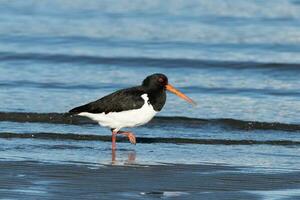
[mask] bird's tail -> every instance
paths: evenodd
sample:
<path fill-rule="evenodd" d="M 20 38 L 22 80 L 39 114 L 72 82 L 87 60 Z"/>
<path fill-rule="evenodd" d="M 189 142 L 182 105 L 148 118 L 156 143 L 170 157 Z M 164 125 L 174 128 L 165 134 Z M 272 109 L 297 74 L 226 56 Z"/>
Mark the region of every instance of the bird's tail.
<path fill-rule="evenodd" d="M 69 117 L 73 115 L 73 114 L 69 112 L 65 112 L 64 114 L 63 112 L 63 117 Z"/>
<path fill-rule="evenodd" d="M 81 105 L 83 106 L 76 107 L 72 109 L 68 112 L 70 115 L 78 114 L 82 112 L 84 112 L 88 109 L 86 108 L 90 105 Z"/>

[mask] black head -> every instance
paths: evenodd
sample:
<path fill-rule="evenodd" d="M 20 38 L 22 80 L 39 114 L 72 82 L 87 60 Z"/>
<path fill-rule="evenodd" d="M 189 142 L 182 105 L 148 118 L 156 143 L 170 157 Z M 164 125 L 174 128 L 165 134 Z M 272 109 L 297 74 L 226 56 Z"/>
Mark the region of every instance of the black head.
<path fill-rule="evenodd" d="M 144 87 L 146 91 L 149 96 L 150 103 L 151 103 L 156 111 L 160 111 L 165 103 L 166 99 L 166 90 L 175 94 L 181 98 L 194 105 L 196 105 L 196 103 L 191 99 L 182 93 L 174 87 L 168 83 L 168 78 L 163 74 L 156 73 L 149 76 L 145 78 L 142 84 L 142 87 Z"/>
<path fill-rule="evenodd" d="M 164 90 L 166 86 L 167 84 L 168 86 L 168 78 L 163 74 L 155 73 L 157 74 L 153 74 L 145 78 L 142 84 L 145 87 L 150 90 Z"/>

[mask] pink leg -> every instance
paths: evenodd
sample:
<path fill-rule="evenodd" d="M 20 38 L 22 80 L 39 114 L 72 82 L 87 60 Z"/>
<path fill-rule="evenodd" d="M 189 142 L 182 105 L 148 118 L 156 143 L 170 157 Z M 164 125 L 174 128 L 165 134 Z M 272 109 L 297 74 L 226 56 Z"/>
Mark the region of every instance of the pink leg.
<path fill-rule="evenodd" d="M 117 163 L 116 160 L 116 150 L 114 149 L 112 149 L 112 164 L 116 164 Z"/>
<path fill-rule="evenodd" d="M 115 150 L 116 148 L 116 138 L 117 132 L 113 131 L 112 132 L 112 150 Z"/>
<path fill-rule="evenodd" d="M 136 144 L 136 139 L 135 135 L 131 132 L 127 131 L 118 131 L 117 135 L 118 134 L 121 134 L 127 136 L 129 140 L 131 143 L 132 144 Z"/>

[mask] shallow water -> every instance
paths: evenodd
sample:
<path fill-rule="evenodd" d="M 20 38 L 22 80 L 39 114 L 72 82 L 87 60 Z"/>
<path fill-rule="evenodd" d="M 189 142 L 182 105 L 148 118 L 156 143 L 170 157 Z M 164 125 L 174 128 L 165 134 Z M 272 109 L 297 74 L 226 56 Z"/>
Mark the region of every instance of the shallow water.
<path fill-rule="evenodd" d="M 65 198 L 80 199 L 84 198 L 93 199 L 109 199 L 113 198 L 132 199 L 156 199 L 160 198 L 165 199 L 197 199 L 201 198 L 216 199 L 249 199 L 253 200 L 264 199 L 271 199 L 276 195 L 277 198 L 288 198 L 295 199 L 299 198 L 299 190 L 295 189 L 300 186 L 297 178 L 299 172 L 268 174 L 257 172 L 251 173 L 232 167 L 208 164 L 204 165 L 192 165 L 150 166 L 139 165 L 131 166 L 106 166 L 98 168 L 79 165 L 42 163 L 19 161 L 15 162 L 3 161 L 0 166 L 0 194 L 4 195 L 10 199 L 17 199 L 21 196 L 27 199 L 43 198 L 44 199 L 58 199 Z M 11 169 L 16 173 L 10 173 Z M 270 191 L 270 189 L 274 191 L 274 195 Z M 17 186 L 13 183 L 19 182 Z"/>
<path fill-rule="evenodd" d="M 32 161 L 44 164 L 80 166 L 85 167 L 102 167 L 109 164 L 124 165 L 135 165 L 206 164 L 243 168 L 242 172 L 267 174 L 272 173 L 298 172 L 300 168 L 299 148 L 300 134 L 300 55 L 300 2 L 295 0 L 261 1 L 192 1 L 174 1 L 37 1 L 1 1 L 0 8 L 0 151 L 1 166 L 6 162 L 12 162 L 10 166 L 18 166 L 18 162 Z M 124 140 L 118 143 L 119 151 L 111 153 L 109 138 L 110 134 L 108 130 L 83 119 L 65 117 L 63 113 L 74 107 L 97 99 L 115 90 L 140 84 L 144 77 L 156 72 L 165 73 L 171 83 L 199 103 L 197 107 L 192 107 L 172 94 L 168 95 L 167 103 L 164 108 L 152 122 L 145 126 L 133 129 L 137 136 L 139 143 L 134 147 Z M 198 196 L 215 199 L 225 198 L 272 199 L 288 198 L 293 199 L 299 194 L 299 187 L 289 185 L 260 191 L 255 188 L 235 191 L 234 185 L 229 186 L 231 192 L 225 194 L 219 191 L 199 190 L 191 198 Z M 185 191 L 172 191 L 139 191 L 119 194 L 133 199 L 140 198 L 143 192 L 145 198 L 170 198 L 162 195 L 185 195 Z M 12 193 L 16 194 L 15 199 L 21 194 L 39 192 L 37 188 L 23 190 L 21 186 L 8 191 L 0 187 L 1 196 L 9 198 Z M 51 193 L 36 194 L 51 199 Z M 34 170 L 37 166 L 29 166 Z M 28 198 L 37 198 L 29 195 Z"/>

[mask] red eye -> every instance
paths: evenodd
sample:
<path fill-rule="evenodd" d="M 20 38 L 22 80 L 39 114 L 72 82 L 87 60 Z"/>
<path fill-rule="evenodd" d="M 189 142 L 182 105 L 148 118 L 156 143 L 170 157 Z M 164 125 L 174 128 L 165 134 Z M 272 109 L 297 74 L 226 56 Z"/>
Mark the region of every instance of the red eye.
<path fill-rule="evenodd" d="M 159 78 L 158 80 L 161 84 L 162 82 L 163 84 L 164 80 L 163 78 Z"/>

